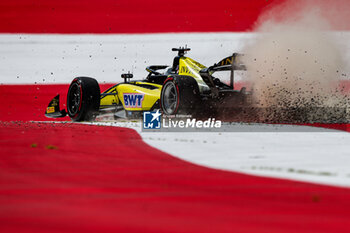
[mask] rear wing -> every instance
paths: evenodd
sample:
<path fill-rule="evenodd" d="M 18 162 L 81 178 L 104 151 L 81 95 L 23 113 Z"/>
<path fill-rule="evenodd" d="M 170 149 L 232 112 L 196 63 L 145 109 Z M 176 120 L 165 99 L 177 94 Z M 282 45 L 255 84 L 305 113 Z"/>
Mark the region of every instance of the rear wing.
<path fill-rule="evenodd" d="M 209 67 L 201 70 L 200 73 L 202 77 L 206 83 L 211 83 L 210 81 L 211 77 L 210 77 L 214 72 L 219 71 L 225 71 L 229 70 L 231 71 L 230 78 L 230 86 L 233 90 L 234 88 L 234 71 L 237 70 L 246 70 L 246 69 L 245 65 L 241 62 L 241 57 L 244 56 L 243 54 L 235 53 L 231 56 L 228 56 L 212 66 Z"/>
<path fill-rule="evenodd" d="M 214 69 L 229 70 L 229 69 L 236 70 L 246 70 L 246 68 L 243 64 L 241 60 L 241 57 L 245 56 L 243 54 L 235 53 L 231 56 L 228 56 L 212 66 L 210 68 Z"/>

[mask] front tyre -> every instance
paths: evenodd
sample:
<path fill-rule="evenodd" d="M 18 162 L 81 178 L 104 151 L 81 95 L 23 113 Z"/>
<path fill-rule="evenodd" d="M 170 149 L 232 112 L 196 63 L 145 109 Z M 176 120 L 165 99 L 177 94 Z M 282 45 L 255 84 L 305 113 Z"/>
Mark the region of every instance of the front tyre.
<path fill-rule="evenodd" d="M 87 77 L 76 77 L 70 85 L 67 96 L 67 109 L 69 117 L 74 121 L 89 121 L 94 120 L 95 116 L 99 109 L 100 103 L 100 90 L 98 82 L 95 79 Z"/>

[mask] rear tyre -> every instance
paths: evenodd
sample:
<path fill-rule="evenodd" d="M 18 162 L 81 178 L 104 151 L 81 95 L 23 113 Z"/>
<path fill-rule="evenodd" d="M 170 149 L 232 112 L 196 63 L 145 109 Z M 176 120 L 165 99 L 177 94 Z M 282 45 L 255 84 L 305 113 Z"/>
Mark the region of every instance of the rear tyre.
<path fill-rule="evenodd" d="M 160 104 L 162 112 L 166 115 L 183 114 L 194 114 L 200 102 L 200 98 L 198 85 L 196 81 L 192 77 L 188 76 L 170 76 L 164 83 L 161 92 Z"/>
<path fill-rule="evenodd" d="M 87 77 L 76 77 L 70 85 L 67 96 L 67 108 L 68 114 L 73 121 L 89 121 L 94 120 L 99 109 L 100 103 L 100 90 L 98 82 L 95 79 Z"/>

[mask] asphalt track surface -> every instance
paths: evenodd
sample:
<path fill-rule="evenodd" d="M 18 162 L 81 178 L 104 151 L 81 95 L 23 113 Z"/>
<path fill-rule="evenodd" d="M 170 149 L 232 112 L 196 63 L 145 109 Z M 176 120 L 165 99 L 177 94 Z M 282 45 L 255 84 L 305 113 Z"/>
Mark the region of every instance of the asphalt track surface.
<path fill-rule="evenodd" d="M 349 189 L 276 179 L 264 178 L 205 168 L 180 160 L 147 145 L 135 131 L 130 129 L 65 123 L 34 123 L 45 119 L 43 113 L 49 100 L 56 94 L 66 90 L 67 85 L 0 85 L 0 232 L 270 232 L 347 232 L 350 228 L 350 193 Z M 262 9 L 272 1 L 224 1 L 214 7 L 201 1 L 181 1 L 171 7 L 158 0 L 149 4 L 144 1 L 134 1 L 128 5 L 120 2 L 114 5 L 114 1 L 38 1 L 17 0 L 0 2 L 0 33 L 133 33 L 195 31 L 241 31 L 250 30 Z M 198 5 L 204 5 L 200 11 Z M 159 13 L 154 16 L 150 12 Z"/>

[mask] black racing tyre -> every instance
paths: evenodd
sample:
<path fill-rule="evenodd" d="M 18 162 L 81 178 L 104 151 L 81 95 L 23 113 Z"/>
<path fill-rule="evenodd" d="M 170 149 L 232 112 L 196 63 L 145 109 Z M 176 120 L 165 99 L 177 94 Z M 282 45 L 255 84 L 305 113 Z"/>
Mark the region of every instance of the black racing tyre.
<path fill-rule="evenodd" d="M 161 90 L 160 105 L 162 111 L 165 115 L 186 114 L 194 114 L 200 103 L 200 97 L 199 88 L 197 83 L 193 77 L 187 76 L 177 76 L 173 75 L 166 79 Z"/>
<path fill-rule="evenodd" d="M 70 118 L 74 121 L 89 121 L 94 120 L 96 114 L 99 110 L 100 102 L 100 88 L 98 83 L 95 79 L 87 77 L 76 77 L 71 83 L 68 91 L 67 98 L 67 111 Z"/>

